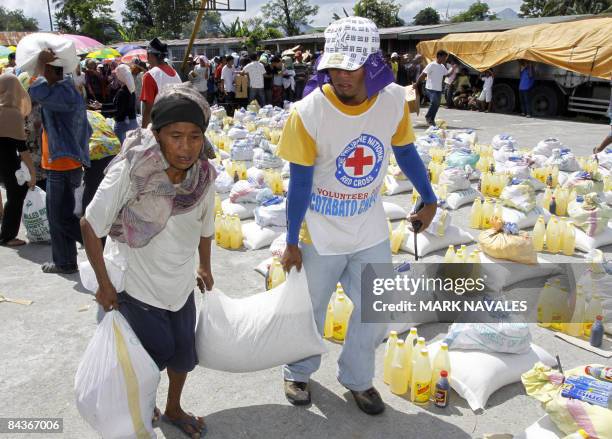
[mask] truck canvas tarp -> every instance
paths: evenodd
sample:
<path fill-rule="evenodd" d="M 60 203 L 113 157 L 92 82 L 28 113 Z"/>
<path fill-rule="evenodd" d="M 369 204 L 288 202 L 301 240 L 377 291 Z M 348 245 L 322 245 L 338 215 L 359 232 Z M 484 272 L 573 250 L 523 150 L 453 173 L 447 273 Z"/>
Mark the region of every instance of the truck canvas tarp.
<path fill-rule="evenodd" d="M 429 61 L 433 60 L 437 51 L 442 49 L 450 53 L 476 70 L 483 71 L 506 62 L 523 59 L 546 64 L 590 76 L 609 80 L 612 72 L 612 17 L 599 17 L 555 24 L 543 24 L 523 27 L 502 32 L 468 33 L 450 34 L 438 40 L 420 42 L 416 49 Z"/>

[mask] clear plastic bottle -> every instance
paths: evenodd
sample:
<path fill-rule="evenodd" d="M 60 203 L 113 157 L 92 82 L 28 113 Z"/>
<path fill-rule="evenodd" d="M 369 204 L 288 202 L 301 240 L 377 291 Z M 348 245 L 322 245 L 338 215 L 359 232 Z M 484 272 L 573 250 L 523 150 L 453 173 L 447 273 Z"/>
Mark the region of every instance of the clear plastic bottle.
<path fill-rule="evenodd" d="M 492 202 L 491 202 L 489 198 L 486 198 L 484 204 L 483 202 L 482 217 L 482 228 L 485 229 L 489 229 L 491 226 L 491 217 L 493 216 L 494 212 L 494 206 Z"/>
<path fill-rule="evenodd" d="M 385 350 L 383 372 L 383 380 L 385 384 L 391 384 L 392 364 L 395 352 L 396 344 L 398 340 L 398 336 L 397 331 L 391 331 L 388 338 L 386 343 Z"/>
<path fill-rule="evenodd" d="M 219 245 L 220 245 L 221 238 L 222 220 L 222 216 L 221 214 L 217 212 L 215 216 L 215 240 L 218 246 Z"/>
<path fill-rule="evenodd" d="M 455 261 L 456 254 L 453 245 L 449 245 L 447 250 L 445 254 L 443 262 L 446 263 L 454 263 Z"/>
<path fill-rule="evenodd" d="M 280 261 L 277 257 L 274 257 L 269 272 L 269 289 L 275 288 L 281 284 L 285 281 L 285 273 Z"/>
<path fill-rule="evenodd" d="M 583 329 L 585 337 L 590 337 L 591 333 L 591 329 L 598 315 L 603 315 L 604 313 L 601 297 L 598 293 L 593 293 L 585 311 L 585 316 Z"/>
<path fill-rule="evenodd" d="M 324 338 L 332 338 L 333 334 L 333 323 L 334 325 L 333 316 L 333 303 L 331 300 L 328 304 L 327 308 L 325 321 L 324 328 Z"/>
<path fill-rule="evenodd" d="M 572 256 L 575 251 L 576 236 L 575 225 L 572 223 L 566 223 L 566 229 L 565 234 L 563 242 L 563 246 L 562 250 L 564 255 L 568 256 Z"/>
<path fill-rule="evenodd" d="M 542 215 L 540 215 L 533 230 L 532 235 L 532 240 L 535 250 L 539 252 L 543 250 L 546 230 L 546 226 Z"/>
<path fill-rule="evenodd" d="M 411 401 L 419 405 L 425 405 L 429 403 L 431 392 L 431 381 L 432 371 L 428 351 L 425 347 L 418 352 L 418 356 L 413 364 L 413 370 L 411 382 Z"/>
<path fill-rule="evenodd" d="M 579 337 L 583 335 L 584 331 L 585 313 L 585 303 L 584 294 L 579 288 L 576 293 L 576 300 L 573 314 L 570 322 L 567 326 L 566 332 L 570 335 L 575 337 Z"/>
<path fill-rule="evenodd" d="M 553 216 L 549 221 L 546 230 L 546 242 L 547 250 L 551 253 L 557 253 L 559 250 L 560 239 L 559 232 L 560 232 L 558 218 Z"/>
<path fill-rule="evenodd" d="M 403 219 L 396 228 L 396 229 L 392 231 L 391 242 L 391 249 L 393 254 L 397 254 L 399 251 L 406 234 L 406 223 Z"/>
<path fill-rule="evenodd" d="M 222 215 L 221 219 L 220 238 L 220 246 L 226 249 L 230 247 L 230 223 L 228 215 Z"/>
<path fill-rule="evenodd" d="M 391 372 L 390 389 L 392 393 L 399 395 L 405 394 L 408 390 L 408 384 L 407 365 L 405 362 L 405 341 L 400 339 L 401 340 L 397 340 L 393 355 L 393 360 L 391 364 Z"/>
<path fill-rule="evenodd" d="M 479 229 L 481 225 L 482 219 L 482 198 L 477 198 L 474 202 L 471 209 L 470 216 L 470 227 L 474 229 Z"/>
<path fill-rule="evenodd" d="M 441 343 L 440 348 L 433 359 L 432 370 L 431 384 L 432 388 L 434 388 L 440 376 L 440 372 L 444 370 L 450 375 L 451 371 L 451 366 L 449 352 L 447 343 Z"/>
<path fill-rule="evenodd" d="M 547 210 L 549 210 L 552 197 L 552 190 L 549 186 L 547 189 L 546 187 L 544 194 L 542 198 L 541 207 Z"/>
<path fill-rule="evenodd" d="M 554 303 L 555 299 L 553 291 L 549 282 L 546 282 L 543 288 L 540 293 L 538 300 L 537 309 L 537 321 L 539 326 L 547 328 L 551 326 L 552 320 L 552 307 Z"/>
<path fill-rule="evenodd" d="M 231 215 L 230 225 L 231 223 L 230 232 L 230 248 L 234 250 L 241 248 L 243 243 L 242 228 L 240 220 L 237 214 Z"/>
<path fill-rule="evenodd" d="M 343 294 L 336 294 L 336 300 L 334 304 L 334 323 L 333 338 L 338 341 L 343 341 L 346 335 L 347 330 L 352 309 L 352 304 L 349 303 L 346 296 Z"/>
<path fill-rule="evenodd" d="M 412 361 L 415 345 L 418 339 L 418 335 L 417 328 L 412 327 L 409 332 L 405 340 L 405 360 L 404 360 L 408 370 L 407 379 L 408 384 L 410 383 L 412 371 Z"/>
<path fill-rule="evenodd" d="M 410 359 L 411 379 L 409 383 L 409 386 L 411 386 L 412 380 L 412 376 L 414 372 L 415 363 L 419 357 L 419 354 L 422 349 L 426 349 L 426 342 L 424 337 L 417 337 L 416 342 L 414 346 L 412 351 L 412 355 Z"/>

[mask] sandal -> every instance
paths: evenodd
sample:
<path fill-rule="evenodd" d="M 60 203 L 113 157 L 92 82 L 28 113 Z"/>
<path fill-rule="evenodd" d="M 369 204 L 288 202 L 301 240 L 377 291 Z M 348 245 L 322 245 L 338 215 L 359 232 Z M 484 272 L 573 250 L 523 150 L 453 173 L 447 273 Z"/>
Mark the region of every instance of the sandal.
<path fill-rule="evenodd" d="M 155 407 L 153 413 L 152 419 L 152 423 L 154 423 L 158 422 L 161 418 L 161 412 L 159 408 L 157 407 Z"/>
<path fill-rule="evenodd" d="M 13 239 L 2 243 L 1 245 L 8 247 L 17 247 L 26 245 L 26 242 L 20 239 Z"/>
<path fill-rule="evenodd" d="M 178 428 L 188 437 L 192 439 L 199 439 L 204 437 L 207 432 L 207 427 L 205 423 L 202 427 L 198 421 L 201 420 L 203 421 L 203 418 L 197 417 L 191 413 L 187 412 L 186 413 L 190 418 L 172 419 L 164 414 L 161 418 L 163 422 L 173 425 Z"/>
<path fill-rule="evenodd" d="M 41 268 L 44 273 L 53 274 L 72 274 L 78 272 L 78 268 L 76 266 L 72 267 L 67 267 L 63 268 L 58 266 L 52 262 L 44 263 Z"/>

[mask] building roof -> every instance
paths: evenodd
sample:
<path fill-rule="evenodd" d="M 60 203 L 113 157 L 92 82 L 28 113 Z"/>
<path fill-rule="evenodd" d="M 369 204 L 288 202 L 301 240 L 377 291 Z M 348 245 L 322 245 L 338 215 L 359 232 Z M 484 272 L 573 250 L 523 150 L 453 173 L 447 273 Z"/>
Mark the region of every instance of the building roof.
<path fill-rule="evenodd" d="M 446 23 L 434 25 L 417 25 L 387 28 L 382 28 L 378 30 L 382 39 L 428 39 L 437 38 L 444 35 L 452 33 L 483 32 L 503 31 L 531 25 L 547 23 L 557 23 L 564 22 L 592 17 L 591 15 L 576 15 L 572 16 L 563 16 L 501 20 L 482 21 L 455 23 Z M 262 42 L 268 45 L 273 44 L 308 43 L 317 42 L 324 43 L 324 33 L 311 33 L 313 34 L 300 35 L 266 40 Z"/>
<path fill-rule="evenodd" d="M 229 45 L 229 46 L 242 44 L 247 39 L 243 37 L 235 38 L 199 38 L 195 39 L 193 45 L 196 46 L 216 46 Z M 170 47 L 187 46 L 189 42 L 189 39 L 179 39 L 163 40 L 161 41 Z M 113 46 L 128 45 L 128 44 L 146 47 L 150 41 L 140 40 L 142 41 L 124 42 L 113 44 Z"/>
<path fill-rule="evenodd" d="M 0 32 L 0 45 L 6 46 L 10 46 L 12 45 L 16 46 L 22 38 L 29 34 L 34 32 Z"/>
<path fill-rule="evenodd" d="M 435 26 L 437 27 L 426 26 L 421 29 L 415 29 L 406 32 L 402 32 L 399 36 L 399 40 L 412 39 L 430 39 L 449 34 L 460 33 L 489 32 L 504 31 L 518 28 L 526 26 L 550 23 L 559 23 L 583 19 L 593 17 L 592 15 L 571 15 L 569 16 L 563 16 L 545 17 L 504 20 L 478 21 L 471 22 L 451 23 Z"/>

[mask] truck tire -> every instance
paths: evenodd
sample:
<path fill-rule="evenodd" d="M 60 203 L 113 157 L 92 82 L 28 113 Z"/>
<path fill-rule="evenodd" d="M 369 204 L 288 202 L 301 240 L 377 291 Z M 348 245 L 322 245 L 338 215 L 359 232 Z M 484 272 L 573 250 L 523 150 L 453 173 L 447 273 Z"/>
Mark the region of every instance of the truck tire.
<path fill-rule="evenodd" d="M 532 115 L 536 117 L 551 117 L 557 115 L 559 106 L 559 98 L 555 89 L 548 85 L 536 85 L 531 92 L 531 99 Z"/>
<path fill-rule="evenodd" d="M 508 83 L 500 83 L 494 84 L 493 91 L 493 108 L 495 112 L 502 113 L 510 113 L 514 111 L 516 104 L 516 95 L 514 90 Z"/>

